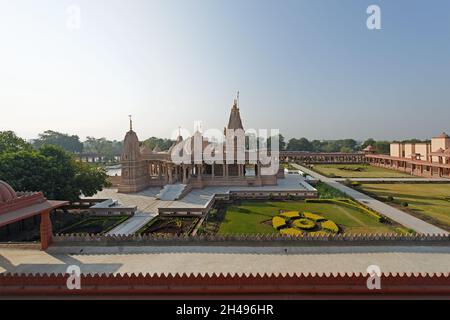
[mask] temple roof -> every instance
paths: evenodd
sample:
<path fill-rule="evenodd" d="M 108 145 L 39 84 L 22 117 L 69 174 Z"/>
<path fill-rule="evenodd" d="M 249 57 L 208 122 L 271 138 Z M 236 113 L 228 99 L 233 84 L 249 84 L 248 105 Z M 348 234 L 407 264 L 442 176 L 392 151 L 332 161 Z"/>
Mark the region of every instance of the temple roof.
<path fill-rule="evenodd" d="M 227 129 L 231 129 L 235 130 L 239 129 L 243 129 L 242 121 L 240 115 L 239 109 L 237 105 L 237 100 L 234 100 L 234 103 L 232 108 L 231 111 L 228 124 Z"/>

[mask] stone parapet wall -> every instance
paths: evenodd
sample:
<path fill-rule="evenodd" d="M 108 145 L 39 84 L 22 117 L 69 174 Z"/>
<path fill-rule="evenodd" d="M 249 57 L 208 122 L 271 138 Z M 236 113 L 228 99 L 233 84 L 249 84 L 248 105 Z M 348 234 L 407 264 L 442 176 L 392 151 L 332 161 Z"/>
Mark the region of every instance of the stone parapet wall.
<path fill-rule="evenodd" d="M 58 246 L 252 246 L 256 247 L 325 246 L 450 246 L 450 235 L 408 235 L 386 234 L 367 234 L 351 235 L 347 234 L 337 235 L 303 235 L 296 237 L 277 234 L 257 235 L 210 235 L 188 236 L 132 235 L 90 235 L 73 234 L 69 235 L 55 235 L 53 238 L 53 245 Z"/>
<path fill-rule="evenodd" d="M 81 274 L 80 279 L 81 289 L 69 290 L 66 285 L 69 278 L 69 274 L 0 274 L 0 296 L 4 297 L 13 296 L 25 296 L 40 297 L 63 296 L 68 298 L 78 296 L 104 297 L 109 296 L 188 297 L 214 296 L 255 297 L 262 294 L 266 297 L 282 297 L 286 295 L 298 297 L 312 297 L 329 296 L 335 294 L 342 296 L 353 296 L 369 298 L 418 296 L 423 297 L 447 297 L 450 293 L 450 277 L 448 273 L 439 274 L 383 273 L 380 278 L 381 288 L 377 290 L 369 289 L 367 284 L 370 279 L 368 274 L 353 273 L 320 274 L 310 273 L 289 275 L 277 274 L 252 274 L 248 275 L 228 274 L 207 274 L 203 275 L 185 274 L 137 274 L 97 274 L 93 275 Z"/>

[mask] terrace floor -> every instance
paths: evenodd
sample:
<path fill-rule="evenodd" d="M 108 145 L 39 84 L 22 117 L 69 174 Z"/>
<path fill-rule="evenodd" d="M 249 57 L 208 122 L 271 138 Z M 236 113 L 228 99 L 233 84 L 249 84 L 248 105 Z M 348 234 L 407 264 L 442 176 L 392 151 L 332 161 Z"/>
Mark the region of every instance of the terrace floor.
<path fill-rule="evenodd" d="M 78 265 L 83 273 L 150 273 L 154 274 L 169 273 L 236 273 L 240 274 L 273 273 L 309 273 L 365 272 L 370 265 L 378 265 L 382 272 L 418 272 L 439 273 L 450 272 L 450 247 L 301 247 L 289 248 L 287 254 L 284 247 L 257 248 L 253 247 L 179 247 L 52 247 L 46 252 L 35 249 L 0 248 L 0 272 L 33 273 L 65 273 L 69 265 Z"/>

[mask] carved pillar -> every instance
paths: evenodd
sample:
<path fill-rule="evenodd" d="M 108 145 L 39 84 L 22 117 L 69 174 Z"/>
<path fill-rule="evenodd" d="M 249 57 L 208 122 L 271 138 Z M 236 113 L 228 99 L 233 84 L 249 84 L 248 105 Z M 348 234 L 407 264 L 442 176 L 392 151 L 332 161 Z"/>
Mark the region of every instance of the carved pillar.
<path fill-rule="evenodd" d="M 50 245 L 52 241 L 52 224 L 50 218 L 50 210 L 48 210 L 41 213 L 40 232 L 41 246 L 41 250 L 46 250 Z"/>
<path fill-rule="evenodd" d="M 203 165 L 199 164 L 197 166 L 197 180 L 200 181 L 201 181 L 202 177 L 202 166 Z"/>
<path fill-rule="evenodd" d="M 215 175 L 215 164 L 213 161 L 212 165 L 211 172 L 212 179 L 214 179 Z"/>
<path fill-rule="evenodd" d="M 162 166 L 160 162 L 158 164 L 158 179 L 161 180 L 162 176 Z"/>
<path fill-rule="evenodd" d="M 172 184 L 173 182 L 172 170 L 172 166 L 170 164 L 168 167 L 168 180 L 169 184 Z"/>
<path fill-rule="evenodd" d="M 181 168 L 182 172 L 182 182 L 184 185 L 187 181 L 187 170 L 184 164 L 183 164 Z"/>

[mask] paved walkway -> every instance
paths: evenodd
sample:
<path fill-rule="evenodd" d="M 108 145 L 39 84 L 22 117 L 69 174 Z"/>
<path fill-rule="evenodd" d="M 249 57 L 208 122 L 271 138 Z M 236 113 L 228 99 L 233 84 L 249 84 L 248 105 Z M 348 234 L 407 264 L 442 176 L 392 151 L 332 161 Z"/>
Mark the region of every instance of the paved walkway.
<path fill-rule="evenodd" d="M 37 273 L 65 273 L 68 265 L 78 265 L 83 273 L 185 273 L 236 273 L 240 274 L 273 273 L 291 274 L 305 272 L 326 273 L 349 272 L 360 272 L 365 273 L 369 265 L 378 265 L 383 272 L 416 272 L 441 273 L 450 272 L 450 247 L 324 247 L 290 248 L 287 254 L 283 248 L 219 247 L 133 247 L 83 248 L 83 252 L 78 247 L 62 248 L 57 247 L 45 252 L 39 250 L 0 248 L 0 272 Z"/>
<path fill-rule="evenodd" d="M 415 230 L 417 232 L 427 234 L 448 234 L 448 232 L 402 211 L 386 204 L 356 190 L 339 183 L 336 179 L 326 177 L 298 164 L 291 164 L 300 170 L 326 183 L 376 211 L 408 228 Z"/>
<path fill-rule="evenodd" d="M 126 235 L 134 233 L 151 220 L 153 216 L 145 213 L 139 212 L 132 217 L 128 219 L 107 233 L 109 235 Z"/>

